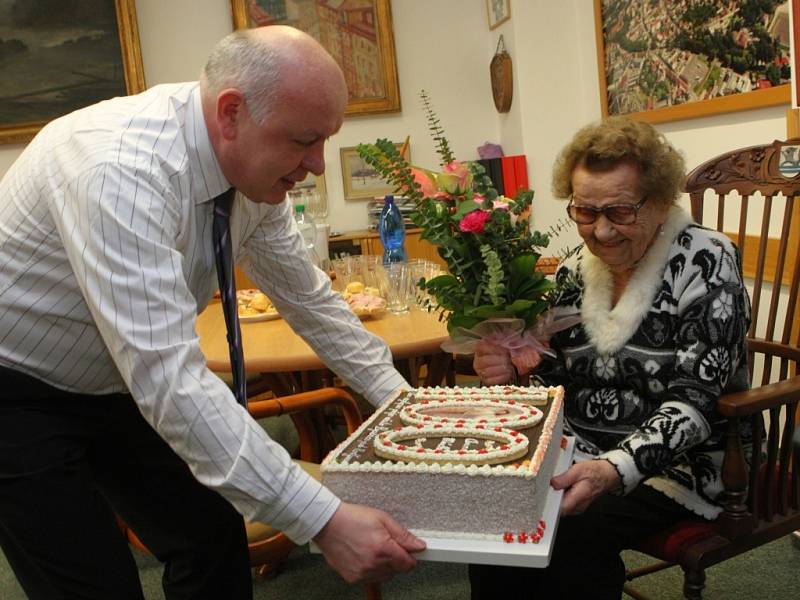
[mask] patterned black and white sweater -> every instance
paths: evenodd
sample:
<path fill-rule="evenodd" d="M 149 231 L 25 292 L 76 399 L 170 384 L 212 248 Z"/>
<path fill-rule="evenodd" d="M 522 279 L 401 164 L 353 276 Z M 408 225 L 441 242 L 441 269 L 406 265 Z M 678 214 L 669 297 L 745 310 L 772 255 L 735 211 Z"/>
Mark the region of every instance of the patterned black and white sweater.
<path fill-rule="evenodd" d="M 654 487 L 702 517 L 713 519 L 720 513 L 721 471 L 724 425 L 715 408 L 720 394 L 748 389 L 745 339 L 750 320 L 750 303 L 743 283 L 739 252 L 726 236 L 693 223 L 686 211 L 673 206 L 662 232 L 641 260 L 617 304 L 612 307 L 612 277 L 604 263 L 585 248 L 558 270 L 557 277 L 569 290 L 559 300 L 561 314 L 580 313 L 583 322 L 555 335 L 550 343 L 559 358 L 545 362 L 536 375 L 548 384 L 565 386 L 567 397 L 565 412 L 569 431 L 576 436 L 576 459 L 598 458 L 608 460 L 619 471 L 625 494 L 641 483 Z"/>

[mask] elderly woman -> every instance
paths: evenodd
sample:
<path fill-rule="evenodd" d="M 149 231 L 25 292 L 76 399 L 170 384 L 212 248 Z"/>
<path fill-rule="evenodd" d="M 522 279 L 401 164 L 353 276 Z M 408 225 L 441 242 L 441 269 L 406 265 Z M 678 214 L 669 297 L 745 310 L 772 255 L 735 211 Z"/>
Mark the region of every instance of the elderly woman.
<path fill-rule="evenodd" d="M 566 210 L 584 241 L 583 249 L 561 266 L 556 276 L 565 290 L 557 302 L 560 312 L 580 314 L 580 323 L 554 335 L 549 342 L 556 358 L 545 357 L 533 374 L 545 384 L 565 386 L 566 431 L 576 438 L 576 464 L 550 482 L 557 489 L 564 489 L 561 519 L 549 568 L 543 570 L 470 566 L 473 598 L 497 597 L 500 592 L 515 592 L 515 598 L 620 598 L 624 581 L 624 565 L 618 553 L 643 538 L 675 522 L 689 518 L 713 519 L 720 513 L 722 423 L 715 406 L 721 394 L 748 388 L 745 340 L 749 319 L 749 302 L 743 282 L 738 251 L 725 236 L 695 224 L 684 210 L 675 205 L 684 175 L 684 160 L 650 125 L 612 117 L 580 130 L 560 155 L 554 167 L 553 188 L 557 197 L 570 199 Z M 507 351 L 482 341 L 476 350 L 474 366 L 485 384 L 505 383 L 516 375 Z"/>

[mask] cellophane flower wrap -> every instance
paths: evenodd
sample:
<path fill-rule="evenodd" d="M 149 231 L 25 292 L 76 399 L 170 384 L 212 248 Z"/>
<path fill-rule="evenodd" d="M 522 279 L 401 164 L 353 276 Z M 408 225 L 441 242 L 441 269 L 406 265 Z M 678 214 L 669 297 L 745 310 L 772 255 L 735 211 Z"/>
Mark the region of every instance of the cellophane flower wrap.
<path fill-rule="evenodd" d="M 470 354 L 479 339 L 488 339 L 509 349 L 520 372 L 524 371 L 530 351 L 545 352 L 550 329 L 537 322 L 550 307 L 555 293 L 555 284 L 535 268 L 543 249 L 547 247 L 550 235 L 530 230 L 529 217 L 533 191 L 520 189 L 512 198 L 499 195 L 482 166 L 476 162 L 457 161 L 453 155 L 427 94 L 423 91 L 421 95 L 429 126 L 440 160 L 440 171 L 435 171 L 410 165 L 392 141 L 380 138 L 373 144 L 360 144 L 357 148 L 359 155 L 392 185 L 396 192 L 414 201 L 415 207 L 410 216 L 413 223 L 421 229 L 421 238 L 435 245 L 449 272 L 427 280 L 421 279 L 417 285 L 430 295 L 425 301 L 429 310 L 437 310 L 446 321 L 451 342 L 444 347 L 447 351 Z"/>

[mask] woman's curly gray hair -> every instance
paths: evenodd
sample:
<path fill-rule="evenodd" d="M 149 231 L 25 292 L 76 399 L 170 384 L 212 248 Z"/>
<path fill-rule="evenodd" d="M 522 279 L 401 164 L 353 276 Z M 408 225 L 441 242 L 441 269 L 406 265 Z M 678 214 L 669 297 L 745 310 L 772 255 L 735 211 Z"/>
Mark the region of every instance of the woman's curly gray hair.
<path fill-rule="evenodd" d="M 611 117 L 582 128 L 575 135 L 572 140 L 559 154 L 553 167 L 552 190 L 557 198 L 569 198 L 572 194 L 572 175 L 576 167 L 580 165 L 591 171 L 606 171 L 626 162 L 637 166 L 640 174 L 638 181 L 639 191 L 652 201 L 671 205 L 681 193 L 685 176 L 685 163 L 683 158 L 658 131 L 648 124 L 621 117 Z"/>

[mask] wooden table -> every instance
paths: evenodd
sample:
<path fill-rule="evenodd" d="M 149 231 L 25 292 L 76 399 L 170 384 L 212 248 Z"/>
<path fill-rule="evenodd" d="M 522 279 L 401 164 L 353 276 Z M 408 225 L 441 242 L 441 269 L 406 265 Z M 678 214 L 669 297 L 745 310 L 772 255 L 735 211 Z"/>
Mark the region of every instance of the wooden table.
<path fill-rule="evenodd" d="M 280 395 L 314 387 L 314 381 L 307 381 L 308 376 L 327 371 L 325 365 L 304 340 L 295 333 L 282 318 L 274 320 L 242 323 L 241 328 L 246 369 L 249 374 L 260 374 L 269 379 L 273 393 Z M 389 347 L 396 365 L 413 386 L 418 386 L 418 366 L 423 362 L 429 366 L 424 384 L 437 386 L 446 378 L 452 356 L 442 351 L 440 346 L 447 336 L 445 323 L 438 321 L 438 315 L 414 308 L 405 314 L 396 315 L 389 313 L 362 321 L 365 328 L 383 339 Z M 219 304 L 215 302 L 199 315 L 197 325 L 201 348 L 212 371 L 231 372 L 224 319 Z M 307 379 L 298 382 L 298 373 Z"/>

